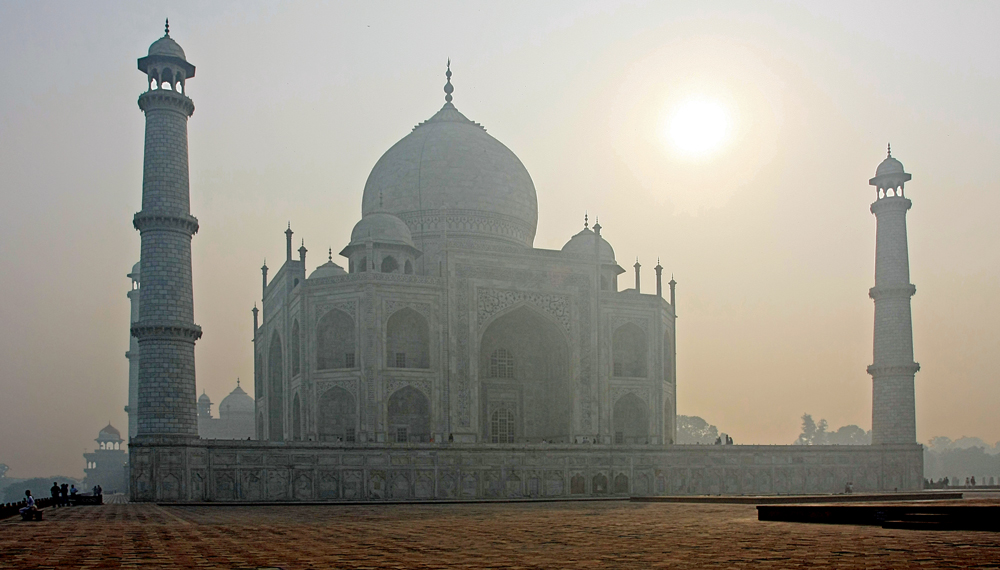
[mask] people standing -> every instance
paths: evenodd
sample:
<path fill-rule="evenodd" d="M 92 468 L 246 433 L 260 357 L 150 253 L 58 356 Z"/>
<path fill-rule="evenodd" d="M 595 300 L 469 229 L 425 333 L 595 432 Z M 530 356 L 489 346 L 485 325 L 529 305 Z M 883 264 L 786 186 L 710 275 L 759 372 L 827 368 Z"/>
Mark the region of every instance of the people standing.
<path fill-rule="evenodd" d="M 53 482 L 53 484 L 50 490 L 53 506 L 59 507 L 59 500 L 60 488 L 57 482 Z"/>
<path fill-rule="evenodd" d="M 63 483 L 60 489 L 60 502 L 61 506 L 68 506 L 68 502 L 69 484 Z"/>

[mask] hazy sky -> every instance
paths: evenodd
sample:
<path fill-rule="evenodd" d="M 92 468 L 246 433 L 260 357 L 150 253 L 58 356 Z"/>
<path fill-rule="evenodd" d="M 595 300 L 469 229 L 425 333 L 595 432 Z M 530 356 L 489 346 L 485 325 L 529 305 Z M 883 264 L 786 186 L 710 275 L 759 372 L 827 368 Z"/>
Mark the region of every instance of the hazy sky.
<path fill-rule="evenodd" d="M 251 308 L 260 295 L 260 265 L 265 255 L 276 270 L 283 258 L 286 222 L 309 247 L 309 270 L 349 242 L 368 172 L 382 153 L 442 105 L 445 58 L 451 57 L 456 106 L 519 155 L 534 180 L 540 205 L 536 247 L 559 249 L 581 227 L 584 210 L 598 217 L 623 266 L 643 262 L 643 290 L 652 291 L 657 256 L 677 280 L 678 413 L 702 416 L 742 443 L 791 443 L 805 411 L 836 426 L 853 423 L 870 429 L 872 317 L 874 218 L 868 210 L 875 193 L 867 184 L 889 143 L 913 178 L 906 190 L 914 205 L 908 217 L 913 301 L 918 437 L 977 435 L 990 442 L 1000 439 L 997 324 L 1000 320 L 1000 208 L 999 3 L 993 2 L 907 2 L 398 2 L 394 3 L 0 2 L 0 181 L 4 203 L 0 213 L 0 389 L 0 462 L 11 465 L 10 476 L 82 473 L 84 452 L 107 421 L 126 432 L 129 269 L 139 256 L 139 236 L 130 221 L 140 207 L 144 117 L 135 102 L 146 83 L 135 62 L 162 33 L 164 16 L 198 73 L 186 86 L 197 108 L 189 123 L 192 211 L 202 225 L 193 242 L 196 321 L 206 332 L 197 346 L 198 384 L 218 403 L 242 377 L 252 390 Z M 664 136 L 672 110 L 694 99 L 726 110 L 729 132 L 720 150 L 693 158 L 678 152 Z"/>

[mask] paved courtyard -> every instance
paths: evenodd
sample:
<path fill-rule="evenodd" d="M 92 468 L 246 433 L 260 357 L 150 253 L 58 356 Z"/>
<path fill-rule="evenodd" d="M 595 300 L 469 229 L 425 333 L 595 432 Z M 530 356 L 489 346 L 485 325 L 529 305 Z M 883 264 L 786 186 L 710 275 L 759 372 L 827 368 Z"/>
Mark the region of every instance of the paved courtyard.
<path fill-rule="evenodd" d="M 161 506 L 150 504 L 116 504 L 48 510 L 43 522 L 27 523 L 11 519 L 0 522 L 0 568 L 446 568 L 788 568 L 797 567 L 878 568 L 1000 568 L 1000 533 L 884 530 L 876 527 L 813 525 L 757 521 L 753 505 L 604 502 L 498 504 L 303 506 Z M 997 500 L 981 500 L 978 504 L 1000 504 Z"/>

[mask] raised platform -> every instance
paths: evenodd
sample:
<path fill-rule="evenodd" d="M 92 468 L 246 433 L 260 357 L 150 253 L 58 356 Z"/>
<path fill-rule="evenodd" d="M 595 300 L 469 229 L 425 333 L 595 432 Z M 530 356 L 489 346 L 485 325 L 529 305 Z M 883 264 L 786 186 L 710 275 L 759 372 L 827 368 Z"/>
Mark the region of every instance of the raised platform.
<path fill-rule="evenodd" d="M 631 497 L 631 500 L 637 502 L 697 503 L 750 504 L 758 505 L 783 504 L 847 503 L 955 500 L 964 498 L 962 492 L 921 491 L 917 492 L 846 494 L 800 495 L 762 496 L 642 496 Z"/>
<path fill-rule="evenodd" d="M 135 439 L 130 442 L 131 500 L 161 502 L 215 502 L 406 501 L 532 499 L 616 496 L 830 494 L 841 492 L 848 481 L 859 492 L 918 490 L 922 486 L 922 446 L 682 446 L 573 444 L 347 444 L 186 439 Z"/>
<path fill-rule="evenodd" d="M 758 505 L 758 520 L 807 523 L 877 526 L 894 529 L 925 530 L 975 530 L 1000 532 L 1000 506 L 968 505 L 924 505 L 911 503 L 902 505 L 867 504 L 861 505 Z"/>

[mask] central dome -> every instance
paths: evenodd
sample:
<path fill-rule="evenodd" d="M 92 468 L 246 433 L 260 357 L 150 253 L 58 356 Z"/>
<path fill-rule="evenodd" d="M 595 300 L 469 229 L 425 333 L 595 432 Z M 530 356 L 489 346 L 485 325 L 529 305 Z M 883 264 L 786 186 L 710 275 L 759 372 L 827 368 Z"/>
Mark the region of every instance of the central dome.
<path fill-rule="evenodd" d="M 380 211 L 395 215 L 406 223 L 419 247 L 423 239 L 433 239 L 444 236 L 484 239 L 531 247 L 537 226 L 537 201 L 534 185 L 526 169 L 514 153 L 486 132 L 482 126 L 466 118 L 450 101 L 450 80 L 446 87 L 447 103 L 431 118 L 415 127 L 412 132 L 394 145 L 377 161 L 366 182 L 362 204 L 363 216 Z"/>

